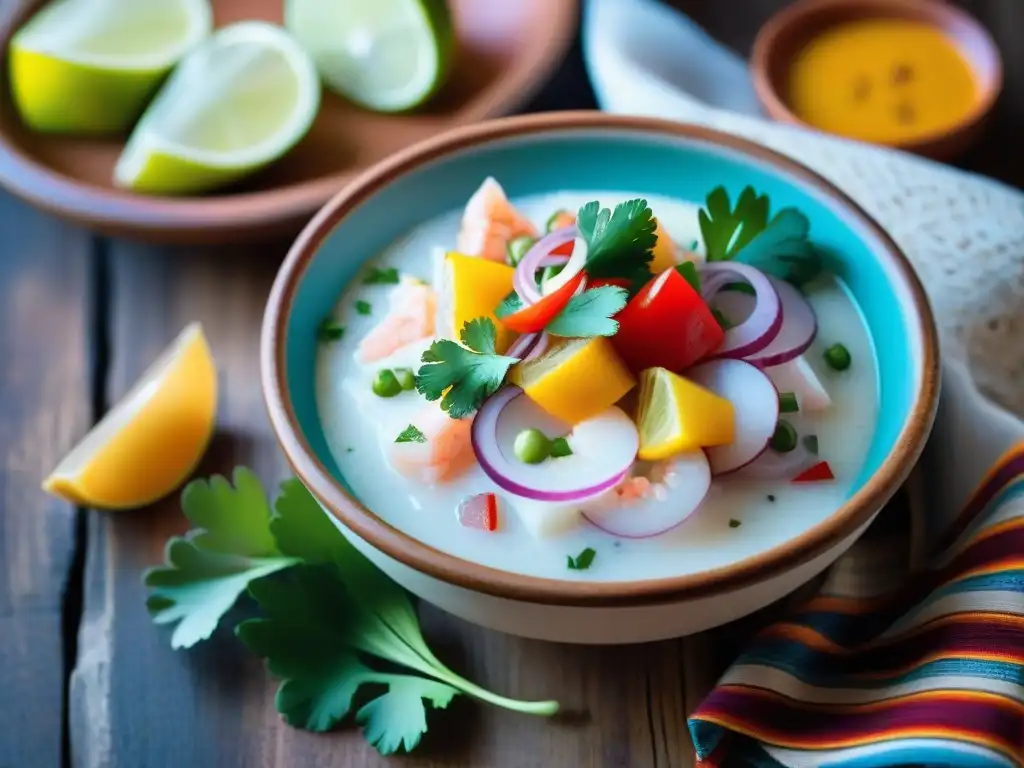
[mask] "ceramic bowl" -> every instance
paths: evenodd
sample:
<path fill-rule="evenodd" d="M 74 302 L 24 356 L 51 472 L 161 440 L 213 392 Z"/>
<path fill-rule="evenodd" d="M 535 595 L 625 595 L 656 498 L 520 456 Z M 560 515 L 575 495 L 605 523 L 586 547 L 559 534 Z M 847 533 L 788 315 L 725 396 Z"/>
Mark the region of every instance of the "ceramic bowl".
<path fill-rule="evenodd" d="M 261 338 L 262 384 L 273 428 L 290 463 L 341 531 L 382 570 L 416 595 L 472 622 L 517 635 L 577 643 L 628 643 L 680 636 L 734 620 L 783 596 L 825 569 L 859 536 L 901 484 L 920 453 L 932 423 L 938 396 L 938 355 L 935 325 L 925 294 L 907 259 L 881 228 L 841 192 L 809 169 L 753 143 L 703 128 L 664 121 L 593 113 L 549 113 L 491 121 L 462 128 L 411 148 L 370 169 L 343 190 L 308 225 L 288 254 L 269 297 Z M 641 581 L 546 580 L 484 567 L 426 546 L 388 524 L 354 496 L 328 450 L 317 412 L 314 374 L 317 327 L 364 262 L 419 223 L 462 206 L 485 174 L 499 178 L 512 198 L 557 190 L 630 190 L 700 202 L 712 185 L 723 184 L 735 195 L 747 183 L 768 194 L 775 206 L 796 205 L 808 214 L 816 240 L 842 256 L 836 267 L 858 300 L 877 347 L 881 417 L 863 471 L 846 503 L 831 514 L 799 521 L 797 535 L 770 542 L 742 527 L 716 539 L 724 566 L 699 571 L 681 561 L 678 577 Z"/>
<path fill-rule="evenodd" d="M 757 96 L 768 115 L 781 122 L 810 127 L 791 111 L 784 97 L 790 64 L 810 40 L 825 30 L 843 22 L 881 18 L 907 20 L 926 23 L 938 28 L 954 41 L 973 69 L 979 92 L 973 109 L 951 128 L 923 138 L 891 145 L 896 148 L 940 160 L 949 159 L 965 150 L 979 135 L 997 100 L 1003 85 L 1003 70 L 1000 52 L 988 31 L 968 13 L 951 3 L 928 0 L 799 0 L 783 8 L 763 26 L 756 37 L 750 60 L 750 68 Z"/>

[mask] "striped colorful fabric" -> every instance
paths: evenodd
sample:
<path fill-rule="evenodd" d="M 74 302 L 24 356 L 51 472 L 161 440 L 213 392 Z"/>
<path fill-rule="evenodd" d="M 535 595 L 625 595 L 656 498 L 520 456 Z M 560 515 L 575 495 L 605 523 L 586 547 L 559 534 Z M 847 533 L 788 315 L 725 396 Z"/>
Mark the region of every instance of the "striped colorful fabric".
<path fill-rule="evenodd" d="M 920 571 L 908 575 L 907 531 L 865 536 L 833 567 L 820 593 L 784 622 L 774 624 L 759 633 L 688 722 L 702 767 L 733 765 L 799 768 L 884 768 L 915 765 L 961 768 L 1024 768 L 1024 442 L 1003 456 L 987 475 Z"/>

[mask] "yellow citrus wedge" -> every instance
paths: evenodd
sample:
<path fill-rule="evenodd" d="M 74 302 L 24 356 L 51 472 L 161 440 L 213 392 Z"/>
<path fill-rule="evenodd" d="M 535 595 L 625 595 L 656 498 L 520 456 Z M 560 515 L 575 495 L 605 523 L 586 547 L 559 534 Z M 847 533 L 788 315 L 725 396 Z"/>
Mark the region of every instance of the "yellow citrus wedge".
<path fill-rule="evenodd" d="M 636 382 L 607 339 L 603 337 L 559 340 L 543 355 L 515 366 L 512 371 L 512 382 L 523 388 L 528 397 L 553 416 L 571 425 L 595 416 L 617 402 L 635 386 Z"/>
<path fill-rule="evenodd" d="M 217 400 L 217 376 L 215 364 L 201 326 L 195 323 L 185 328 L 126 394 L 60 463 L 42 483 L 43 490 L 79 505 L 110 509 L 134 508 L 146 505 L 170 493 L 191 473 L 204 453 L 214 429 Z"/>
<path fill-rule="evenodd" d="M 652 273 L 657 275 L 669 268 L 676 266 L 681 260 L 677 246 L 657 219 L 655 234 L 657 238 L 653 251 L 653 257 L 649 266 Z"/>
<path fill-rule="evenodd" d="M 637 420 L 640 442 L 638 457 L 646 461 L 663 460 L 681 452 L 731 443 L 734 438 L 734 410 L 731 402 L 694 383 L 663 368 L 648 368 L 641 375 Z"/>
<path fill-rule="evenodd" d="M 505 264 L 452 252 L 445 256 L 444 276 L 439 304 L 441 323 L 438 328 L 438 334 L 457 340 L 464 323 L 479 317 L 489 317 L 494 323 L 497 331 L 496 340 L 496 351 L 501 354 L 507 349 L 513 334 L 498 321 L 494 313 L 495 309 L 512 290 L 514 268 Z"/>

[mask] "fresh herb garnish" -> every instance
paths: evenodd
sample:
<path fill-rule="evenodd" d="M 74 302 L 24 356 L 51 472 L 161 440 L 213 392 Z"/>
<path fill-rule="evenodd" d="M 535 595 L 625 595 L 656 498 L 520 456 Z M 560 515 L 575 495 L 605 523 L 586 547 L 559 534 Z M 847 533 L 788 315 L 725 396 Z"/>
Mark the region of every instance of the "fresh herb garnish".
<path fill-rule="evenodd" d="M 395 441 L 397 443 L 426 443 L 426 436 L 414 425 L 410 424 L 399 434 Z"/>
<path fill-rule="evenodd" d="M 323 342 L 331 342 L 340 340 L 344 335 L 345 331 L 345 327 L 330 317 L 326 317 L 321 322 L 317 330 L 318 339 Z"/>
<path fill-rule="evenodd" d="M 799 402 L 795 393 L 793 392 L 780 392 L 778 397 L 779 401 L 779 408 L 781 413 L 792 413 L 799 412 Z"/>
<path fill-rule="evenodd" d="M 701 283 L 699 273 L 695 264 L 689 261 L 685 261 L 676 266 L 676 270 L 691 286 L 699 295 L 701 291 Z"/>
<path fill-rule="evenodd" d="M 732 528 L 737 528 L 741 526 L 742 522 L 736 519 L 730 519 L 728 523 L 729 527 Z"/>
<path fill-rule="evenodd" d="M 372 305 L 368 302 L 364 300 L 357 300 L 355 304 L 356 311 L 361 315 L 367 316 L 372 314 Z"/>
<path fill-rule="evenodd" d="M 517 292 L 513 290 L 502 301 L 495 309 L 495 316 L 499 319 L 503 319 L 521 310 L 524 306 L 522 301 Z"/>
<path fill-rule="evenodd" d="M 572 450 L 565 437 L 558 437 L 551 440 L 550 455 L 553 458 L 559 458 L 569 456 L 573 454 Z"/>
<path fill-rule="evenodd" d="M 716 308 L 711 308 L 711 312 L 716 321 L 721 328 L 726 331 L 730 330 L 734 326 L 723 313 Z"/>
<path fill-rule="evenodd" d="M 584 292 L 570 299 L 566 306 L 545 328 L 549 333 L 558 336 L 580 338 L 598 336 L 612 336 L 618 331 L 619 323 L 611 317 L 623 309 L 628 300 L 628 292 L 623 288 L 611 285 L 604 285 Z"/>
<path fill-rule="evenodd" d="M 613 212 L 607 208 L 601 209 L 599 202 L 593 201 L 580 208 L 577 215 L 577 228 L 587 244 L 586 273 L 593 278 L 610 278 L 621 277 L 630 279 L 636 287 L 651 277 L 649 266 L 657 239 L 655 232 L 656 223 L 645 199 L 635 199 L 617 205 Z"/>
<path fill-rule="evenodd" d="M 818 436 L 814 434 L 804 435 L 802 439 L 802 443 L 805 449 L 812 455 L 818 455 L 819 451 L 819 443 Z"/>
<path fill-rule="evenodd" d="M 241 468 L 235 471 L 235 488 L 219 477 L 190 484 L 182 495 L 183 510 L 197 527 L 184 537 L 169 541 L 167 565 L 147 572 L 146 583 L 151 592 L 147 605 L 156 623 L 178 622 L 171 645 L 185 648 L 208 636 L 247 585 L 264 616 L 242 622 L 235 633 L 252 651 L 266 658 L 271 672 L 283 680 L 274 701 L 288 724 L 313 731 L 328 731 L 352 713 L 367 739 L 382 755 L 415 748 L 427 730 L 427 708 L 442 709 L 460 692 L 493 704 L 529 714 L 552 715 L 559 709 L 556 701 L 525 702 L 507 699 L 473 685 L 444 666 L 428 648 L 409 596 L 368 561 L 340 534 L 305 487 L 295 478 L 284 483 L 272 514 L 266 496 L 252 472 Z M 357 693 L 362 706 L 353 708 Z"/>
<path fill-rule="evenodd" d="M 776 499 L 776 497 L 772 494 L 768 494 L 766 499 L 770 502 L 774 503 Z"/>
<path fill-rule="evenodd" d="M 497 354 L 495 350 L 496 328 L 489 318 L 477 318 L 464 324 L 460 336 L 464 347 L 448 339 L 436 340 L 422 355 L 422 364 L 416 376 L 416 389 L 431 402 L 443 397 L 441 407 L 452 418 L 458 419 L 470 416 L 477 410 L 484 400 L 500 388 L 511 365 L 518 362 L 517 358 Z"/>
<path fill-rule="evenodd" d="M 567 567 L 571 570 L 587 570 L 593 562 L 597 552 L 592 548 L 588 547 L 581 551 L 579 555 L 574 558 L 570 555 L 567 555 Z"/>
<path fill-rule="evenodd" d="M 729 283 L 723 286 L 722 291 L 730 291 L 742 293 L 753 296 L 756 296 L 756 290 L 748 283 L 738 281 Z"/>
<path fill-rule="evenodd" d="M 399 283 L 400 279 L 399 270 L 393 267 L 381 268 L 371 267 L 364 276 L 363 280 L 363 284 L 370 285 L 393 284 Z"/>

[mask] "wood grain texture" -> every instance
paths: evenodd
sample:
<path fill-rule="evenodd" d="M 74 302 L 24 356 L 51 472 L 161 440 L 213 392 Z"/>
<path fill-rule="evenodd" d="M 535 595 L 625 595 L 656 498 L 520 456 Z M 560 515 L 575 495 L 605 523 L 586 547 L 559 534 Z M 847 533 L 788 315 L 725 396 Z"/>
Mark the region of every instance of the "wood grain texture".
<path fill-rule="evenodd" d="M 0 711 L 5 719 L 0 742 L 0 766 L 58 766 L 61 760 L 64 689 L 63 607 L 65 583 L 75 560 L 76 508 L 43 494 L 39 483 L 88 426 L 91 418 L 89 359 L 91 237 L 80 230 L 60 225 L 0 192 L 0 358 L 3 362 L 0 374 L 0 551 Z"/>

